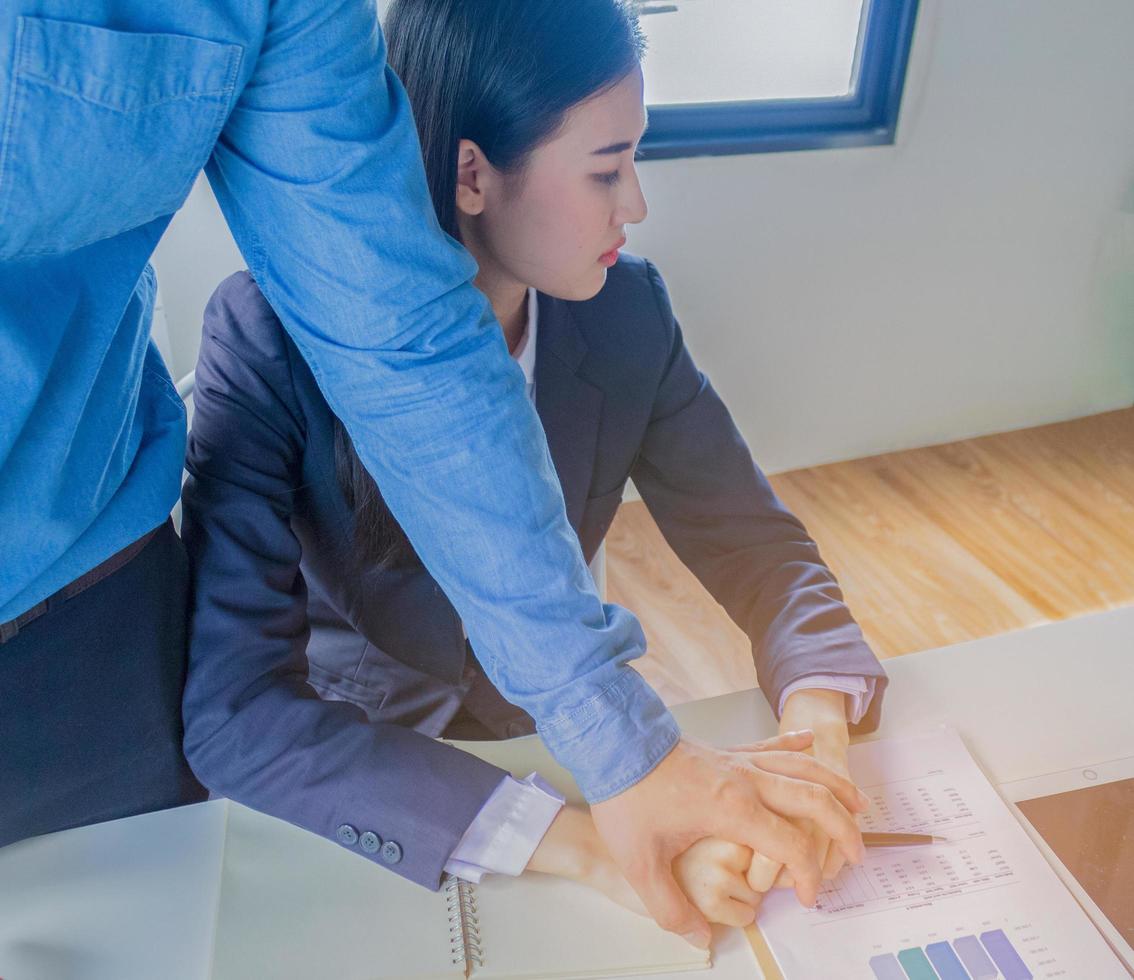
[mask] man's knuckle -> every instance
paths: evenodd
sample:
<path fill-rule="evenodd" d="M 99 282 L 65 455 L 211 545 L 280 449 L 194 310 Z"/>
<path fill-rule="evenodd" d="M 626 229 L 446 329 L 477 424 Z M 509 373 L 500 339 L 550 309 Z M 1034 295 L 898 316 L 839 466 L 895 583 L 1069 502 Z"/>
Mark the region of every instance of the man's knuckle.
<path fill-rule="evenodd" d="M 728 778 L 721 781 L 716 788 L 716 804 L 726 812 L 742 812 L 747 813 L 751 807 L 754 794 L 754 788 L 748 775 L 738 771 L 733 771 Z"/>

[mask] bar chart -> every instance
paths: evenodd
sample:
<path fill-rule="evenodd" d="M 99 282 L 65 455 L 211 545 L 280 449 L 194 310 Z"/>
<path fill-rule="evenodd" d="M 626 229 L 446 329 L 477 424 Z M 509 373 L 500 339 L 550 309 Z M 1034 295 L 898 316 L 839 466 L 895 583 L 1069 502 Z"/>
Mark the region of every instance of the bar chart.
<path fill-rule="evenodd" d="M 877 980 L 998 980 L 1033 980 L 1034 976 L 1003 929 L 996 929 L 973 935 L 960 936 L 951 941 L 936 941 L 921 947 L 912 947 L 871 957 L 869 964 Z"/>
<path fill-rule="evenodd" d="M 861 820 L 864 831 L 930 832 L 942 842 L 920 847 L 870 849 L 861 865 L 849 867 L 822 888 L 815 908 L 802 908 L 792 893 L 772 891 L 764 899 L 758 924 L 781 971 L 790 980 L 833 977 L 847 980 L 1127 980 L 1127 973 L 975 763 L 956 732 L 936 732 L 909 739 L 859 743 L 851 747 L 851 771 L 873 803 Z"/>

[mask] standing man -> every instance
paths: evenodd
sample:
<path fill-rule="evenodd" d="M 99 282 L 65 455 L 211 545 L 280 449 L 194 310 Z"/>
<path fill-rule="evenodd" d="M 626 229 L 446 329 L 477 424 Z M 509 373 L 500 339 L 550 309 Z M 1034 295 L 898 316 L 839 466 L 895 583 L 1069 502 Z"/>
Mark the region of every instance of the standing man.
<path fill-rule="evenodd" d="M 790 866 L 802 899 L 813 897 L 820 873 L 806 836 L 784 818 L 812 817 L 856 857 L 861 844 L 846 808 L 856 806 L 853 787 L 816 764 L 780 753 L 725 753 L 687 743 L 659 699 L 627 662 L 645 651 L 642 634 L 631 614 L 599 601 L 568 522 L 540 426 L 483 297 L 471 285 L 474 263 L 435 223 L 405 93 L 388 70 L 374 8 L 368 0 L 190 0 L 175 5 L 138 0 L 16 0 L 0 9 L 0 823 L 0 844 L 38 833 L 197 799 L 202 795 L 181 755 L 179 702 L 184 673 L 187 584 L 184 551 L 166 519 L 178 493 L 184 448 L 184 411 L 149 336 L 156 281 L 147 259 L 203 166 L 255 280 L 283 322 L 430 571 L 452 598 L 494 683 L 536 719 L 540 733 L 592 802 L 606 841 L 659 923 L 707 944 L 708 928 L 673 882 L 669 861 L 697 838 L 714 834 L 746 844 Z"/>

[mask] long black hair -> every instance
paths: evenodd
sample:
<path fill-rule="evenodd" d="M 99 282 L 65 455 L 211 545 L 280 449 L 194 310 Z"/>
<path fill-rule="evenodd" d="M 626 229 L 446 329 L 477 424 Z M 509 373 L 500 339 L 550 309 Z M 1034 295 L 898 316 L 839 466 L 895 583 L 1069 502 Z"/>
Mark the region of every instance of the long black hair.
<path fill-rule="evenodd" d="M 640 63 L 645 47 L 633 0 L 393 0 L 384 24 L 389 64 L 407 90 L 417 127 L 430 194 L 442 229 L 460 241 L 456 210 L 457 163 L 459 139 L 473 139 L 496 170 L 520 179 L 531 152 L 558 134 L 569 109 L 614 86 Z M 354 555 L 362 566 L 386 568 L 421 564 L 404 532 L 385 505 L 370 475 L 363 467 L 341 422 L 335 419 L 335 463 L 337 480 L 354 515 Z"/>

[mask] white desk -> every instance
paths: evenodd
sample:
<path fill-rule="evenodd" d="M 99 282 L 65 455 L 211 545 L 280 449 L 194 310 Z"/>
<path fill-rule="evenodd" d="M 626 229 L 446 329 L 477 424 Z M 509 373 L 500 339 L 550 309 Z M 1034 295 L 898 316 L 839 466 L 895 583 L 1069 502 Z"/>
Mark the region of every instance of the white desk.
<path fill-rule="evenodd" d="M 201 980 L 210 952 L 224 803 L 209 803 L 46 836 L 0 849 L 0 976 L 8 980 L 61 980 L 65 978 Z M 991 778 L 1014 800 L 1013 785 L 1026 786 L 1045 774 L 1091 766 L 1106 776 L 1109 761 L 1134 755 L 1134 611 L 1132 607 L 901 658 L 886 664 L 892 678 L 880 736 L 895 736 L 946 723 L 959 729 Z M 719 744 L 746 742 L 775 732 L 775 721 L 759 692 L 747 691 L 681 706 L 675 712 L 686 731 Z M 515 771 L 559 772 L 535 738 L 503 743 L 469 743 L 480 755 Z M 742 934 L 721 929 L 714 950 L 716 980 L 747 980 L 759 974 Z M 1134 952 L 1110 929 L 1107 938 L 1129 958 Z"/>

